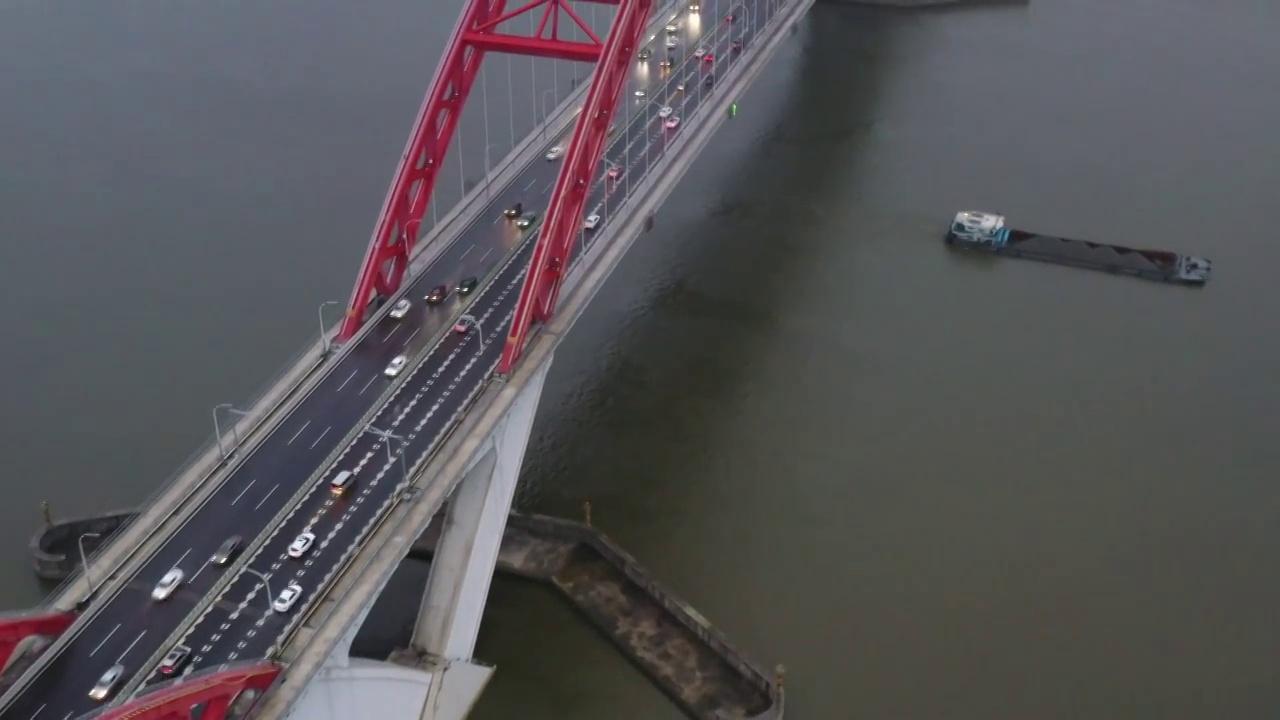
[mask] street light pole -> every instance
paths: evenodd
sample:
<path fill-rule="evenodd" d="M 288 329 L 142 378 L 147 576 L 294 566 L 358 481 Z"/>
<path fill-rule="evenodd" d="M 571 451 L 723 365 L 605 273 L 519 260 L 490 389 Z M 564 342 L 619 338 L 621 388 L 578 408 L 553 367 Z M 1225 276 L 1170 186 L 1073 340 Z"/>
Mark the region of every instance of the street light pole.
<path fill-rule="evenodd" d="M 405 457 L 405 450 L 407 446 L 407 441 L 401 436 L 388 431 L 384 431 L 370 425 L 365 429 L 382 438 L 386 444 L 387 454 L 389 463 L 395 462 L 391 450 L 390 442 L 393 438 L 401 444 L 400 457 L 403 481 L 407 484 L 409 479 Z"/>
<path fill-rule="evenodd" d="M 339 304 L 339 301 L 324 301 L 318 307 L 318 314 L 322 355 L 327 355 L 330 350 L 330 347 L 326 332 L 326 326 L 324 320 L 323 310 L 326 306 Z"/>
<path fill-rule="evenodd" d="M 270 575 L 265 574 L 248 567 L 244 567 L 243 571 L 257 577 L 261 580 L 266 591 L 266 600 L 268 607 L 268 612 L 273 612 L 274 608 L 272 604 L 273 595 L 270 588 L 269 581 Z"/>
<path fill-rule="evenodd" d="M 463 314 L 458 319 L 458 323 L 467 323 L 474 327 L 477 331 L 481 348 L 483 350 L 484 345 L 483 334 L 480 322 L 472 315 L 468 314 Z"/>
<path fill-rule="evenodd" d="M 216 406 L 212 409 L 212 413 L 217 444 L 221 455 L 224 460 L 239 446 L 238 432 L 236 428 L 237 423 L 233 422 L 231 428 L 233 439 L 233 444 L 230 452 L 224 449 L 218 418 L 218 410 L 225 410 L 235 415 L 242 417 L 246 416 L 247 412 L 238 409 L 229 403 L 223 403 Z"/>
<path fill-rule="evenodd" d="M 556 90 L 553 88 L 544 92 L 541 97 L 542 123 L 541 133 L 543 142 L 545 142 L 546 138 L 547 112 L 546 107 L 546 100 L 548 96 L 554 96 Z"/>
<path fill-rule="evenodd" d="M 91 595 L 95 589 L 89 565 L 87 561 L 87 556 L 84 549 L 83 540 L 87 538 L 101 539 L 102 535 L 98 533 L 87 532 L 80 535 L 77 539 L 77 544 L 79 551 L 83 570 L 89 585 L 89 594 Z"/>
<path fill-rule="evenodd" d="M 485 187 L 486 199 L 491 198 L 491 184 L 492 174 L 491 170 L 489 148 L 499 145 L 496 143 L 488 143 L 485 148 L 485 164 L 486 168 L 485 175 Z"/>

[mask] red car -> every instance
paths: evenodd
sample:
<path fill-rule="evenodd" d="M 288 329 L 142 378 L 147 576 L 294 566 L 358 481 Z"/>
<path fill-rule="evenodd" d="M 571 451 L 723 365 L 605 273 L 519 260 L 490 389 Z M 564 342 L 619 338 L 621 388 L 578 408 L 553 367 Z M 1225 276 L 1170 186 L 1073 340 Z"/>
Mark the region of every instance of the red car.
<path fill-rule="evenodd" d="M 703 61 L 706 63 L 710 63 L 714 62 L 714 55 L 709 52 L 703 56 Z"/>

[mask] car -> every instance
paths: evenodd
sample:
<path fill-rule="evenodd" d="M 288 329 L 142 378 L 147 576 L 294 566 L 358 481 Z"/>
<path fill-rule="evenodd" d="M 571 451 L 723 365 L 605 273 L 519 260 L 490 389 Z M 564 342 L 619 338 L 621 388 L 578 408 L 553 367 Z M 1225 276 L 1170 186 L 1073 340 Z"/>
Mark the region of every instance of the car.
<path fill-rule="evenodd" d="M 727 23 L 731 23 L 735 22 L 737 17 L 735 12 L 731 11 L 725 16 L 725 20 Z"/>
<path fill-rule="evenodd" d="M 694 2 L 689 5 L 689 10 L 696 13 L 700 11 L 700 7 L 698 3 Z"/>
<path fill-rule="evenodd" d="M 151 595 L 152 599 L 158 601 L 162 601 L 169 598 L 183 582 L 185 575 L 181 569 L 175 567 L 166 572 L 154 588 Z"/>
<path fill-rule="evenodd" d="M 693 54 L 695 58 L 700 58 L 707 54 L 707 50 L 703 47 L 699 47 L 695 49 Z"/>
<path fill-rule="evenodd" d="M 384 370 L 385 377 L 393 378 L 397 377 L 407 364 L 407 356 L 400 355 L 393 358 Z"/>
<path fill-rule="evenodd" d="M 665 70 L 670 70 L 673 66 L 674 63 L 672 59 L 668 58 L 660 62 L 660 67 Z"/>
<path fill-rule="evenodd" d="M 286 587 L 275 600 L 272 605 L 272 609 L 278 613 L 285 613 L 293 608 L 303 591 L 303 589 L 299 584 L 295 583 Z"/>
<path fill-rule="evenodd" d="M 646 61 L 651 57 L 651 53 L 650 49 L 646 47 L 640 50 L 637 56 L 640 61 Z"/>
<path fill-rule="evenodd" d="M 549 149 L 544 158 L 549 161 L 553 161 L 558 159 L 564 154 L 564 147 L 557 145 Z"/>
<path fill-rule="evenodd" d="M 658 116 L 660 118 L 665 119 L 669 117 L 673 114 L 674 110 L 671 106 L 664 106 L 659 109 Z"/>
<path fill-rule="evenodd" d="M 242 537 L 238 535 L 233 535 L 225 540 L 215 551 L 210 560 L 211 563 L 217 566 L 225 566 L 229 564 L 240 551 L 242 544 Z"/>
<path fill-rule="evenodd" d="M 458 284 L 455 290 L 461 296 L 469 295 L 478 285 L 478 278 L 473 276 L 464 279 Z"/>
<path fill-rule="evenodd" d="M 302 558 L 315 542 L 315 535 L 310 532 L 304 532 L 298 536 L 288 548 L 287 553 L 290 558 Z"/>
<path fill-rule="evenodd" d="M 455 334 L 464 335 L 470 330 L 471 326 L 470 322 L 460 320 L 454 324 L 452 329 Z"/>
<path fill-rule="evenodd" d="M 708 74 L 705 78 L 703 84 L 708 87 L 713 86 L 715 78 L 714 74 Z"/>
<path fill-rule="evenodd" d="M 611 166 L 606 173 L 607 178 L 612 179 L 616 179 L 620 176 L 621 170 L 616 166 Z"/>
<path fill-rule="evenodd" d="M 504 216 L 509 219 L 513 219 L 518 218 L 523 212 L 522 203 L 517 202 L 511 207 L 504 210 Z"/>
<path fill-rule="evenodd" d="M 702 56 L 703 63 L 713 63 L 715 58 L 713 53 L 708 52 Z"/>
<path fill-rule="evenodd" d="M 158 667 L 158 671 L 160 675 L 168 677 L 178 674 L 186 665 L 189 661 L 191 656 L 191 649 L 183 645 L 177 645 L 168 652 L 163 659 Z"/>
<path fill-rule="evenodd" d="M 646 97 L 646 91 L 643 89 L 638 89 L 634 91 L 635 98 L 642 98 Z"/>
<path fill-rule="evenodd" d="M 680 118 L 674 116 L 669 118 L 665 121 L 664 126 L 668 129 L 674 129 L 678 127 L 680 123 Z"/>
<path fill-rule="evenodd" d="M 403 298 L 395 304 L 389 314 L 390 317 L 394 319 L 401 319 L 406 315 L 411 307 L 411 301 L 407 298 Z"/>
<path fill-rule="evenodd" d="M 449 293 L 447 285 L 441 284 L 434 287 L 424 298 L 427 303 L 433 305 L 443 302 L 447 297 Z"/>
<path fill-rule="evenodd" d="M 611 137 L 615 135 L 617 131 L 616 123 L 611 123 L 609 127 L 607 132 L 609 137 Z"/>
<path fill-rule="evenodd" d="M 742 50 L 743 46 L 743 41 L 740 39 L 736 39 L 731 42 L 731 50 L 736 51 Z"/>
<path fill-rule="evenodd" d="M 674 37 L 668 37 L 665 42 L 665 46 L 668 48 L 676 48 L 678 45 L 678 39 Z"/>
<path fill-rule="evenodd" d="M 665 26 L 665 32 L 670 35 L 673 35 L 677 33 L 679 28 L 674 22 Z"/>
<path fill-rule="evenodd" d="M 521 229 L 527 229 L 538 219 L 538 215 L 535 213 L 526 213 L 517 220 L 517 227 Z"/>
<path fill-rule="evenodd" d="M 675 87 L 676 91 L 681 92 L 685 91 L 686 87 L 685 82 L 678 82 Z"/>
<path fill-rule="evenodd" d="M 100 702 L 106 701 L 113 695 L 124 678 L 125 669 L 122 664 L 118 663 L 109 668 L 98 680 L 89 693 L 90 699 Z"/>
<path fill-rule="evenodd" d="M 351 471 L 347 470 L 342 470 L 329 482 L 330 490 L 333 495 L 341 497 L 354 485 L 355 477 Z"/>

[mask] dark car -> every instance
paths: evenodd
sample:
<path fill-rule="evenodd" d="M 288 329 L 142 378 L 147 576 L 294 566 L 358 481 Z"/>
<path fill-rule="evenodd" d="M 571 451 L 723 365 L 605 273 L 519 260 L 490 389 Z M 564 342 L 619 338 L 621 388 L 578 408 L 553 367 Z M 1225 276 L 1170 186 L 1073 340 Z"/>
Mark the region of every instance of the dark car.
<path fill-rule="evenodd" d="M 445 300 L 449 293 L 447 286 L 442 284 L 435 287 L 424 297 L 425 301 L 429 304 L 439 304 Z"/>
<path fill-rule="evenodd" d="M 638 55 L 638 59 L 642 61 L 648 60 L 651 56 L 651 53 L 650 49 L 646 47 L 639 51 Z"/>
<path fill-rule="evenodd" d="M 168 677 L 178 674 L 186 665 L 189 661 L 191 656 L 191 652 L 190 648 L 179 644 L 169 651 L 161 662 L 158 669 L 160 675 Z"/>
<path fill-rule="evenodd" d="M 514 219 L 519 217 L 522 213 L 522 203 L 517 202 L 511 207 L 504 210 L 505 217 L 509 219 Z"/>
<path fill-rule="evenodd" d="M 456 292 L 461 296 L 465 296 L 471 293 L 478 285 L 478 278 L 474 277 L 468 277 L 461 281 L 456 288 Z"/>
<path fill-rule="evenodd" d="M 215 565 L 220 566 L 225 566 L 229 564 L 240 551 L 242 544 L 242 536 L 236 535 L 228 538 L 220 545 L 212 556 L 210 562 Z"/>
<path fill-rule="evenodd" d="M 527 229 L 538 219 L 538 215 L 535 213 L 526 213 L 519 218 L 516 223 L 518 228 L 523 229 Z"/>
<path fill-rule="evenodd" d="M 743 46 L 743 41 L 740 39 L 736 39 L 731 42 L 731 49 L 734 51 L 738 51 L 742 50 Z"/>
<path fill-rule="evenodd" d="M 709 87 L 713 86 L 715 78 L 713 74 L 710 74 L 705 77 L 704 81 L 704 85 Z"/>

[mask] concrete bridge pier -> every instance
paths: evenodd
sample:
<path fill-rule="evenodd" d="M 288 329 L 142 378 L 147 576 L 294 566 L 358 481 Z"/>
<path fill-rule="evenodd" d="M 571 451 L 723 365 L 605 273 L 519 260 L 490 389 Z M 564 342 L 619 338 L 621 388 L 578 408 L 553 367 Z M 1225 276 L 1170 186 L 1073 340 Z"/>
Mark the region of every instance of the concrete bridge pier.
<path fill-rule="evenodd" d="M 471 662 L 498 555 L 543 386 L 552 359 L 549 355 L 537 370 L 525 378 L 509 410 L 473 460 L 449 500 L 412 639 L 413 649 L 436 662 L 437 666 L 422 717 L 441 720 L 465 716 L 492 671 Z"/>

